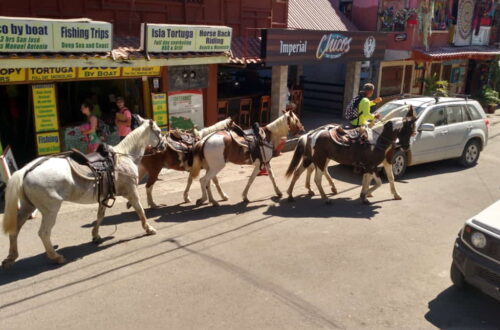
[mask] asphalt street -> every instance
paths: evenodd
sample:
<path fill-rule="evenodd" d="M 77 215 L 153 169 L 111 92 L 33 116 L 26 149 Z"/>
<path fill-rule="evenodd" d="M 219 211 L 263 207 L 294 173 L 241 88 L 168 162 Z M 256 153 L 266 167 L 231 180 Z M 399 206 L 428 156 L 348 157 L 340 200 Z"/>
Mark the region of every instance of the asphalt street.
<path fill-rule="evenodd" d="M 61 266 L 51 264 L 45 256 L 42 244 L 37 234 L 41 216 L 28 221 L 22 230 L 19 241 L 20 259 L 10 270 L 0 270 L 0 329 L 313 329 L 322 328 L 371 329 L 428 329 L 437 328 L 500 329 L 500 303 L 474 289 L 460 291 L 452 287 L 449 276 L 453 243 L 465 220 L 500 198 L 500 124 L 491 128 L 492 136 L 476 167 L 465 170 L 453 161 L 445 161 L 409 168 L 406 177 L 396 185 L 404 200 L 393 201 L 387 183 L 375 192 L 371 205 L 362 205 L 358 200 L 361 178 L 348 167 L 332 164 L 330 170 L 339 191 L 332 205 L 325 205 L 318 196 L 307 196 L 302 177 L 295 188 L 296 202 L 274 198 L 270 179 L 258 176 L 249 194 L 250 204 L 242 204 L 240 196 L 252 168 L 229 165 L 220 173 L 221 185 L 230 198 L 219 207 L 181 203 L 186 174 L 168 171 L 163 174 L 154 191 L 156 201 L 168 206 L 147 210 L 150 222 L 159 232 L 154 236 L 145 236 L 135 213 L 127 210 L 123 198 L 108 212 L 100 231 L 105 241 L 98 246 L 91 243 L 91 228 L 98 207 L 64 203 L 51 238 L 69 262 Z M 283 176 L 292 154 L 288 151 L 272 161 L 280 189 L 285 192 L 289 181 Z M 8 253 L 8 237 L 0 234 L 0 249 L 2 260 Z M 194 182 L 190 196 L 194 200 L 200 196 L 199 184 Z M 145 190 L 143 184 L 140 189 L 145 204 Z"/>

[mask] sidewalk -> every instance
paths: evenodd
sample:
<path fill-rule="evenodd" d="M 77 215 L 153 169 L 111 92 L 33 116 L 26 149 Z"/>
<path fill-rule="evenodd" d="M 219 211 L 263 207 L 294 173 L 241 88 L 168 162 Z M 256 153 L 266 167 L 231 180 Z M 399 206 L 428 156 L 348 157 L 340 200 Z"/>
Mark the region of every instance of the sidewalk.
<path fill-rule="evenodd" d="M 498 125 L 496 124 L 500 123 L 500 108 L 495 111 L 495 112 L 491 114 L 487 114 L 487 117 L 490 121 L 490 125 L 493 126 Z"/>

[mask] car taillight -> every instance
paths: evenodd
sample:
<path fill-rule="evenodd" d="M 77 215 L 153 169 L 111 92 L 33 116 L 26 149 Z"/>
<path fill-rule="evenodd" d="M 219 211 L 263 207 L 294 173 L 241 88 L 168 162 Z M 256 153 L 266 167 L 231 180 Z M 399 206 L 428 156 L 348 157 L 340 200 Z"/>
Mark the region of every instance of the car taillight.
<path fill-rule="evenodd" d="M 487 128 L 489 128 L 490 123 L 489 119 L 484 119 L 484 121 L 486 125 Z"/>

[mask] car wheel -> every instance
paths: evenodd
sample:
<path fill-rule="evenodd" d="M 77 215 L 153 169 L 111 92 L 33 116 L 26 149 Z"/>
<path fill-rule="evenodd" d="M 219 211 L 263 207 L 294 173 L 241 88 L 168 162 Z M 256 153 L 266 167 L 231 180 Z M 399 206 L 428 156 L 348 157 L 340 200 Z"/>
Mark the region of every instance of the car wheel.
<path fill-rule="evenodd" d="M 461 289 L 465 288 L 466 284 L 464 276 L 454 262 L 453 261 L 451 266 L 450 273 L 450 277 L 452 282 L 457 288 Z"/>
<path fill-rule="evenodd" d="M 475 166 L 478 160 L 480 153 L 480 143 L 476 140 L 470 140 L 466 145 L 463 152 L 461 157 L 459 159 L 460 164 L 466 167 L 470 167 Z"/>
<path fill-rule="evenodd" d="M 404 174 L 406 170 L 407 166 L 407 157 L 406 153 L 399 149 L 394 152 L 391 163 L 392 165 L 392 169 L 394 176 L 396 180 L 401 178 Z"/>

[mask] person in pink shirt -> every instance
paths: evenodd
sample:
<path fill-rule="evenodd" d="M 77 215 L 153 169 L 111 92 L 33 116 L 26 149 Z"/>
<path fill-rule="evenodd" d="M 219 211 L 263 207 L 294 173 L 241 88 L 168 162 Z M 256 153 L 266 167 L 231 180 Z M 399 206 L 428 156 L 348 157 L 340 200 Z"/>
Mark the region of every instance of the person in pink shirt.
<path fill-rule="evenodd" d="M 119 110 L 115 116 L 115 124 L 117 127 L 119 136 L 121 142 L 131 131 L 131 124 L 132 116 L 131 111 L 125 106 L 124 97 L 116 97 L 116 104 Z"/>

